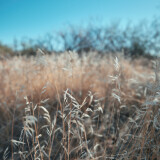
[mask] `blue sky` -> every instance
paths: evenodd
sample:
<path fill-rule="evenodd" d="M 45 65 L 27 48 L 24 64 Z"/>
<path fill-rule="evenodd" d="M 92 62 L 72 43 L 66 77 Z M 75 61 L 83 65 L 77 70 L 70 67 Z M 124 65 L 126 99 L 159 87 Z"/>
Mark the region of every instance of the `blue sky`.
<path fill-rule="evenodd" d="M 160 0 L 0 0 L 0 41 L 6 44 L 11 44 L 14 38 L 20 40 L 24 37 L 33 38 L 37 38 L 44 35 L 48 32 L 59 31 L 67 28 L 67 24 L 82 25 L 86 24 L 90 21 L 97 19 L 101 24 L 109 23 L 113 21 L 121 20 L 121 23 L 124 24 L 131 19 L 132 23 L 136 23 L 142 19 L 147 19 L 151 20 L 154 16 L 160 15 Z"/>

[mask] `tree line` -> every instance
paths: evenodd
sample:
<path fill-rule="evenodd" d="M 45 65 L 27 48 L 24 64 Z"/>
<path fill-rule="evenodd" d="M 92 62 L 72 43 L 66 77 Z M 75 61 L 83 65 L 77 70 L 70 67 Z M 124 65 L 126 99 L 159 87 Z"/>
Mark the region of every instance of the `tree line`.
<path fill-rule="evenodd" d="M 160 21 L 157 17 L 150 21 L 140 21 L 137 25 L 133 25 L 129 23 L 122 27 L 120 23 L 111 23 L 113 24 L 103 26 L 89 25 L 86 27 L 69 26 L 68 29 L 62 31 L 46 34 L 43 38 L 33 40 L 33 39 L 22 40 L 20 43 L 15 40 L 12 47 L 7 46 L 0 43 L 0 56 L 8 56 L 21 55 L 32 56 L 36 55 L 36 50 L 39 48 L 43 50 L 50 55 L 53 51 L 57 53 L 67 51 L 75 51 L 79 54 L 82 54 L 84 52 L 89 52 L 94 51 L 100 54 L 123 52 L 127 56 L 138 57 L 136 56 L 158 55 L 160 52 Z"/>

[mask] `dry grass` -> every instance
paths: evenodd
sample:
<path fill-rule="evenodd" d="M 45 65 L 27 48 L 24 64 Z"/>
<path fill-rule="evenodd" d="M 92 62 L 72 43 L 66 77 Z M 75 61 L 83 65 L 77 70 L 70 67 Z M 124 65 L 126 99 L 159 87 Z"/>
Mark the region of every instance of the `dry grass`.
<path fill-rule="evenodd" d="M 56 159 L 160 159 L 160 109 L 159 104 L 160 88 L 158 76 L 159 71 L 155 64 L 148 60 L 134 60 L 124 59 L 123 56 L 111 57 L 113 56 L 100 56 L 95 53 L 85 54 L 79 58 L 77 54 L 68 52 L 58 55 L 46 56 L 39 49 L 38 56 L 33 58 L 17 57 L 0 62 L 0 118 L 0 153 L 1 159 L 37 159 L 35 160 Z"/>

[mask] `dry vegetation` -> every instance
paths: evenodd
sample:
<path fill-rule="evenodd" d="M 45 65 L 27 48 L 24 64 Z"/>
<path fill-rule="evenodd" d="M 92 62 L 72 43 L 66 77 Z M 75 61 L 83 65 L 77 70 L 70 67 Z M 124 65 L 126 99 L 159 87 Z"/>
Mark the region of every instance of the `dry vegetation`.
<path fill-rule="evenodd" d="M 158 78 L 158 63 L 143 59 L 135 60 L 125 59 L 120 53 L 118 57 L 106 56 L 101 56 L 95 53 L 88 54 L 84 54 L 79 58 L 77 54 L 68 52 L 58 55 L 54 54 L 50 56 L 45 55 L 39 50 L 37 57 L 28 58 L 22 57 L 16 57 L 9 59 L 0 61 L 0 143 L 0 159 L 29 160 L 79 159 L 90 159 L 94 160 L 109 159 L 160 159 L 160 82 Z"/>

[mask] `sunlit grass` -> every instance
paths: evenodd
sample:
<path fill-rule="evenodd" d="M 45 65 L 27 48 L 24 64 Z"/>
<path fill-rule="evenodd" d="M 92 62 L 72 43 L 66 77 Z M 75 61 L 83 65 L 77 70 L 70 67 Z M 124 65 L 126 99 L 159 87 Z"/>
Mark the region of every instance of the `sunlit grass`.
<path fill-rule="evenodd" d="M 1 115 L 0 132 L 1 136 L 0 143 L 0 152 L 3 159 L 98 159 L 158 159 L 159 155 L 160 132 L 159 119 L 159 87 L 158 70 L 154 63 L 146 59 L 142 59 L 136 60 L 126 59 L 120 54 L 115 55 L 101 56 L 95 53 L 84 54 L 80 57 L 75 53 L 68 52 L 58 55 L 54 54 L 50 56 L 46 55 L 40 50 L 38 56 L 30 58 L 20 57 L 16 57 L 6 60 L 0 62 L 0 89 L 0 110 Z M 156 71 L 154 74 L 154 67 Z"/>

